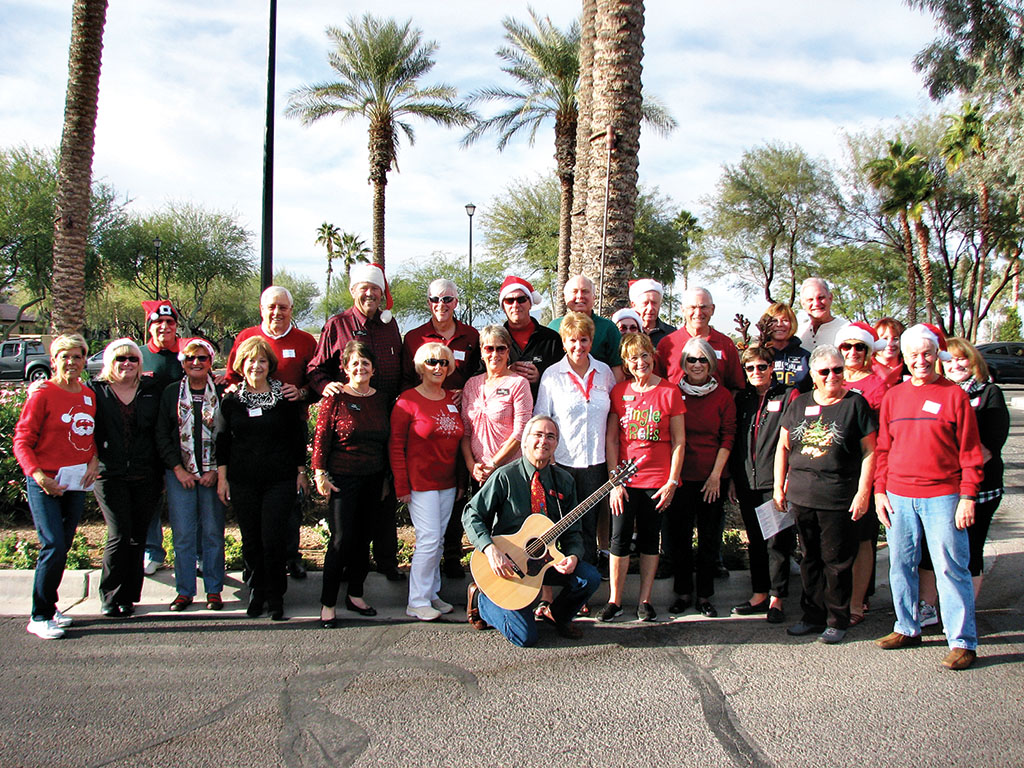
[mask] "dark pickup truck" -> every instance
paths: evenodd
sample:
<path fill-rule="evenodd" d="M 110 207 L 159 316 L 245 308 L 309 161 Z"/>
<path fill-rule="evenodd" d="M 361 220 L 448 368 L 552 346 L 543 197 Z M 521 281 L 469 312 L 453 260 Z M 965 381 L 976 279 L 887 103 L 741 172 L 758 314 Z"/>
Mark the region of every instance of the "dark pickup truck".
<path fill-rule="evenodd" d="M 34 381 L 46 379 L 50 376 L 50 357 L 41 341 L 33 339 L 10 339 L 0 344 L 0 380 L 11 381 Z"/>

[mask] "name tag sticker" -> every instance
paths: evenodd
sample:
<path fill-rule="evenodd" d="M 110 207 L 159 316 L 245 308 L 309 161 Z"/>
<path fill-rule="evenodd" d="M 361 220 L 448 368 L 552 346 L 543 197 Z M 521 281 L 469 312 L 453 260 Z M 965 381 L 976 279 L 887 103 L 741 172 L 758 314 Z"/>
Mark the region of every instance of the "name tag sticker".
<path fill-rule="evenodd" d="M 929 413 L 934 414 L 938 414 L 942 405 L 933 401 L 927 400 L 922 404 L 922 410 Z"/>
<path fill-rule="evenodd" d="M 83 401 L 85 405 L 90 406 L 92 405 L 92 399 L 91 397 L 87 395 L 83 395 Z"/>
<path fill-rule="evenodd" d="M 458 413 L 459 409 L 454 405 L 449 403 L 447 406 L 448 411 L 452 413 Z"/>
<path fill-rule="evenodd" d="M 366 336 L 368 335 L 366 330 L 362 328 L 361 328 L 354 331 L 354 335 L 357 336 Z"/>
<path fill-rule="evenodd" d="M 283 358 L 295 358 L 296 354 L 294 349 L 283 349 Z"/>
<path fill-rule="evenodd" d="M 622 395 L 622 400 L 626 402 L 631 402 L 636 400 L 635 395 Z"/>
<path fill-rule="evenodd" d="M 250 418 L 257 417 L 261 416 L 263 412 L 261 408 L 248 408 L 248 415 Z"/>
<path fill-rule="evenodd" d="M 977 398 L 972 398 L 970 401 L 970 405 L 974 408 L 976 408 L 980 406 L 980 397 L 975 397 Z"/>
<path fill-rule="evenodd" d="M 720 360 L 723 358 L 723 354 L 721 350 L 714 350 L 716 358 Z"/>
<path fill-rule="evenodd" d="M 466 352 L 463 350 L 454 350 L 453 353 L 454 359 L 457 361 L 464 361 L 466 358 Z"/>
<path fill-rule="evenodd" d="M 494 391 L 497 396 L 508 396 L 510 392 L 508 388 L 499 388 Z"/>
<path fill-rule="evenodd" d="M 359 405 L 355 403 L 349 403 L 348 406 L 350 410 L 358 412 L 362 410 L 361 409 Z"/>
<path fill-rule="evenodd" d="M 821 411 L 820 405 L 813 405 L 805 408 L 805 416 L 815 416 L 820 415 Z"/>
<path fill-rule="evenodd" d="M 767 405 L 767 412 L 777 412 L 781 410 L 781 401 L 770 401 Z"/>

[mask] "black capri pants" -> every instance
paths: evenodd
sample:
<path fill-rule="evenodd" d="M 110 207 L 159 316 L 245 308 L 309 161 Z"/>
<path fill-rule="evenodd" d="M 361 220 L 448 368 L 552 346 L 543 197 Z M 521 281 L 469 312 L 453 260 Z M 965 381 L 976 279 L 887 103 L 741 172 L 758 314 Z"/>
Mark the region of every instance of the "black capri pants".
<path fill-rule="evenodd" d="M 627 487 L 623 513 L 619 515 L 612 515 L 612 526 L 610 546 L 610 555 L 622 557 L 629 554 L 635 524 L 637 534 L 637 552 L 642 555 L 659 555 L 659 549 L 662 512 L 656 508 L 656 503 L 652 498 L 659 489 L 643 489 Z"/>

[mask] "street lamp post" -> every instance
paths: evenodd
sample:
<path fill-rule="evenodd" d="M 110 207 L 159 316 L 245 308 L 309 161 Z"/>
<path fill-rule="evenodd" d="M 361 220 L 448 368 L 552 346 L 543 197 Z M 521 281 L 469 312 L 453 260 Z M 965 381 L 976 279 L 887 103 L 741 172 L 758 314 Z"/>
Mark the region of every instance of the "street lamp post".
<path fill-rule="evenodd" d="M 472 325 L 473 319 L 472 305 L 473 287 L 472 253 L 473 235 L 472 221 L 476 208 L 473 203 L 469 203 L 464 207 L 469 218 L 469 249 L 468 253 L 469 279 L 469 289 L 467 299 L 468 316 L 470 325 Z"/>
<path fill-rule="evenodd" d="M 160 270 L 160 250 L 162 245 L 162 241 L 158 236 L 154 239 L 153 243 L 155 250 L 155 264 L 156 268 L 155 287 L 155 297 L 158 301 L 160 298 L 159 284 Z"/>

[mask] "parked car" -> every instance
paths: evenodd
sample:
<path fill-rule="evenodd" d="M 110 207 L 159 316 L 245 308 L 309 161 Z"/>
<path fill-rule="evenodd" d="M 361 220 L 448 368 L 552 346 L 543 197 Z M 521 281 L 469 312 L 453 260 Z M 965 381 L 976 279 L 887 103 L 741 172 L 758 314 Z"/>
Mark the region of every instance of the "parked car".
<path fill-rule="evenodd" d="M 50 375 L 50 356 L 41 341 L 34 339 L 9 339 L 0 345 L 0 379 L 10 381 L 34 381 L 47 379 Z"/>
<path fill-rule="evenodd" d="M 85 368 L 90 378 L 96 378 L 101 373 L 103 365 L 103 349 L 88 358 L 86 362 Z"/>
<path fill-rule="evenodd" d="M 1002 383 L 1024 383 L 1024 342 L 993 342 L 979 345 L 978 349 L 988 366 L 994 381 Z"/>

